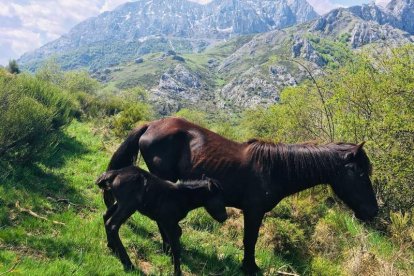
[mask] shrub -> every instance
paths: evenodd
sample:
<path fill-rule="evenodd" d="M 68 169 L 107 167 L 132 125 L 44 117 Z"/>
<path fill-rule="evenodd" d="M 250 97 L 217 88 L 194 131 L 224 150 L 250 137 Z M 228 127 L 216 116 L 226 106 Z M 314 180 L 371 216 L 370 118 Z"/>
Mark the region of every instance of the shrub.
<path fill-rule="evenodd" d="M 322 256 L 326 258 L 333 259 L 338 258 L 341 254 L 342 247 L 344 240 L 343 236 L 336 232 L 336 229 L 329 224 L 324 220 L 320 220 L 317 224 L 314 232 L 312 236 L 311 241 L 310 248 L 312 252 Z"/>
<path fill-rule="evenodd" d="M 207 126 L 207 118 L 205 113 L 201 111 L 194 110 L 185 108 L 183 108 L 173 115 L 183 118 L 191 122 L 201 126 Z"/>
<path fill-rule="evenodd" d="M 62 90 L 57 87 L 46 82 L 25 74 L 21 74 L 17 76 L 6 75 L 3 71 L 0 75 L 0 103 L 2 112 L 0 114 L 0 159 L 9 162 L 24 162 L 30 160 L 34 160 L 42 154 L 45 148 L 50 146 L 58 142 L 57 135 L 60 129 L 68 124 L 72 117 L 74 110 L 73 100 L 66 95 Z"/>
<path fill-rule="evenodd" d="M 114 132 L 116 136 L 121 137 L 125 137 L 138 123 L 149 120 L 153 116 L 149 105 L 138 102 L 135 103 L 131 104 L 116 116 L 114 117 L 113 124 Z"/>
<path fill-rule="evenodd" d="M 127 102 L 121 98 L 114 95 L 105 95 L 99 96 L 82 92 L 73 93 L 78 103 L 77 110 L 77 118 L 85 117 L 86 118 L 100 118 L 108 116 L 112 116 L 117 114 L 126 108 Z"/>
<path fill-rule="evenodd" d="M 276 218 L 267 218 L 264 224 L 263 231 L 264 236 L 263 241 L 273 246 L 275 251 L 280 252 L 284 254 L 303 253 L 307 250 L 304 248 L 306 239 L 304 232 L 299 226 L 299 225 L 288 220 Z"/>
<path fill-rule="evenodd" d="M 339 276 L 342 275 L 346 275 L 342 270 L 340 266 L 333 263 L 332 262 L 321 257 L 317 257 L 312 260 L 311 267 L 311 275 L 320 276 L 330 276 L 335 275 Z"/>
<path fill-rule="evenodd" d="M 221 225 L 213 219 L 204 209 L 197 209 L 192 212 L 191 211 L 186 219 L 186 222 L 193 228 L 196 230 L 199 230 L 211 232 L 215 229 L 216 229 Z"/>
<path fill-rule="evenodd" d="M 391 234 L 393 239 L 398 243 L 400 244 L 414 242 L 414 234 L 413 215 L 407 212 L 406 213 L 396 212 L 391 212 L 390 214 L 390 218 L 391 222 L 389 226 L 389 230 Z"/>

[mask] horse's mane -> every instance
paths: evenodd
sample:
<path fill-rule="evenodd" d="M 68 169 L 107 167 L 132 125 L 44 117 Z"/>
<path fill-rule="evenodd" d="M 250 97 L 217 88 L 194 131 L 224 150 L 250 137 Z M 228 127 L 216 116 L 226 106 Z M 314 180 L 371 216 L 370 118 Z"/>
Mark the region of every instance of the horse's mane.
<path fill-rule="evenodd" d="M 262 173 L 269 174 L 273 171 L 284 175 L 288 181 L 298 181 L 305 180 L 322 181 L 335 175 L 339 166 L 345 162 L 344 158 L 345 154 L 355 149 L 358 145 L 349 143 L 333 143 L 322 145 L 318 145 L 314 143 L 294 144 L 273 143 L 254 139 L 247 142 L 249 146 L 248 150 L 250 154 L 251 161 L 262 167 Z M 358 159 L 358 163 L 367 173 L 371 173 L 371 164 L 365 152 L 361 149 L 362 153 Z"/>

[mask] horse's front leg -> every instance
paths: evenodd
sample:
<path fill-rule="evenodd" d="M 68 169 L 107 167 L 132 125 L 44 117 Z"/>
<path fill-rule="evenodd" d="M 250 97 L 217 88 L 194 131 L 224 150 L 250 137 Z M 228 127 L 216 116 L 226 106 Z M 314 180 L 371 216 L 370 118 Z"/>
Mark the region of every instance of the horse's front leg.
<path fill-rule="evenodd" d="M 244 237 L 243 241 L 244 245 L 244 257 L 242 267 L 243 272 L 247 275 L 254 275 L 261 269 L 257 265 L 255 261 L 255 246 L 257 241 L 259 229 L 261 225 L 264 215 L 264 211 L 260 208 L 255 207 L 251 208 L 246 208 L 243 210 L 244 214 Z"/>
<path fill-rule="evenodd" d="M 108 246 L 119 258 L 123 265 L 125 270 L 133 270 L 134 267 L 120 239 L 119 234 L 119 230 L 121 226 L 136 210 L 131 206 L 123 206 L 118 204 L 118 207 L 110 218 L 107 219 L 105 223 L 105 228 L 107 236 Z"/>

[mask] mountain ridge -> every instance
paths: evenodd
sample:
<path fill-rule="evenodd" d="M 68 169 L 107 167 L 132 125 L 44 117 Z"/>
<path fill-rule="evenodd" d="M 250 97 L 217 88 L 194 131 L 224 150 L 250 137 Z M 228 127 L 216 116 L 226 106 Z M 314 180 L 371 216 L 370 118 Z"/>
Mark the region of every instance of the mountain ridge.
<path fill-rule="evenodd" d="M 403 27 L 400 23 L 414 8 L 409 0 L 395 0 L 383 9 L 375 5 L 365 5 L 348 8 L 339 8 L 313 20 L 281 29 L 274 29 L 263 33 L 243 35 L 232 35 L 226 24 L 234 24 L 224 18 L 218 32 L 215 18 L 203 18 L 202 23 L 209 26 L 205 21 L 210 19 L 215 28 L 207 29 L 207 33 L 212 31 L 219 36 L 208 39 L 201 37 L 184 37 L 190 34 L 182 33 L 182 37 L 149 35 L 140 33 L 135 39 L 132 34 L 118 33 L 121 38 L 108 43 L 90 41 L 84 46 L 78 45 L 77 54 L 79 58 L 75 65 L 84 65 L 89 67 L 93 77 L 107 83 L 110 88 L 123 89 L 142 85 L 150 92 L 149 98 L 154 104 L 159 114 L 168 115 L 184 107 L 202 106 L 208 108 L 240 109 L 260 105 L 268 105 L 279 101 L 280 92 L 286 87 L 295 85 L 309 77 L 303 66 L 307 67 L 317 76 L 325 66 L 339 66 L 342 59 L 349 58 L 353 50 L 357 50 L 369 45 L 390 47 L 414 41 L 407 23 Z M 302 8 L 293 4 L 305 1 L 284 0 L 278 3 L 290 3 L 290 11 Z M 129 5 L 120 7 L 114 11 L 127 16 L 123 8 L 127 10 Z M 230 0 L 216 0 L 215 4 L 220 3 L 224 5 L 235 3 Z M 104 60 L 97 67 L 89 66 L 92 60 Z M 239 26 L 241 31 L 254 25 Z M 61 61 L 71 57 L 72 53 L 67 56 L 63 55 Z M 83 24 L 94 24 L 92 19 Z M 184 0 L 173 0 L 177 3 L 184 3 Z M 145 3 L 153 3 L 161 0 L 153 0 Z M 202 18 L 194 12 L 192 16 Z M 200 7 L 198 3 L 191 7 Z M 127 35 L 133 36 L 128 41 Z M 226 34 L 226 39 L 219 38 Z M 168 25 L 168 28 L 178 29 Z M 191 30 L 197 30 L 196 26 Z"/>
<path fill-rule="evenodd" d="M 69 52 L 76 57 L 74 62 L 64 65 L 65 69 L 72 69 L 86 66 L 92 61 L 101 59 L 100 48 L 110 45 L 122 53 L 122 47 L 129 47 L 128 58 L 137 57 L 142 54 L 160 50 L 177 49 L 183 52 L 196 52 L 204 49 L 215 42 L 237 35 L 260 33 L 301 23 L 316 18 L 317 14 L 306 0 L 261 0 L 257 1 L 239 0 L 216 0 L 204 5 L 184 0 L 173 0 L 169 1 L 159 0 L 138 1 L 126 3 L 109 12 L 105 12 L 100 15 L 81 22 L 60 38 L 30 53 L 25 54 L 18 60 L 26 69 L 33 70 L 39 66 L 40 61 L 51 55 L 56 55 L 59 60 L 66 61 Z M 117 62 L 111 59 L 103 64 L 107 66 Z M 92 50 L 87 47 L 98 48 Z"/>

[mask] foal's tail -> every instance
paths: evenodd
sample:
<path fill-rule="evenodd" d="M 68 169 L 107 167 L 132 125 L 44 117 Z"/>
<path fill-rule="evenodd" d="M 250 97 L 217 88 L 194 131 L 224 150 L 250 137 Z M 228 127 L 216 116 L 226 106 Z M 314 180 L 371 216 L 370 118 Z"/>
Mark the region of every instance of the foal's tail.
<path fill-rule="evenodd" d="M 107 171 L 111 170 L 115 170 L 127 167 L 133 164 L 137 157 L 139 152 L 139 143 L 140 137 L 144 134 L 148 127 L 148 125 L 144 125 L 137 128 L 130 132 L 130 133 L 125 140 L 119 147 L 115 152 L 112 157 L 108 166 Z M 104 190 L 103 195 L 105 204 L 108 208 L 114 204 L 115 200 L 113 196 L 111 191 L 107 190 Z"/>

